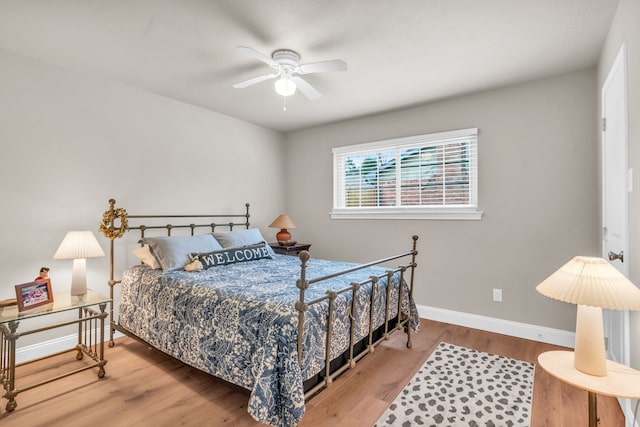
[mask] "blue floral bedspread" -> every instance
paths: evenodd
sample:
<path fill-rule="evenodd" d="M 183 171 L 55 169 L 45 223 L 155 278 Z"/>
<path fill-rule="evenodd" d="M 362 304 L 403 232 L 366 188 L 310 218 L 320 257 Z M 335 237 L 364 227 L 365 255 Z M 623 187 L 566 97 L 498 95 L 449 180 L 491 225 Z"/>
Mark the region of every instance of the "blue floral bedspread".
<path fill-rule="evenodd" d="M 303 380 L 310 378 L 324 368 L 328 307 L 326 302 L 310 306 L 305 314 L 303 362 L 299 365 L 297 356 L 298 314 L 294 306 L 300 295 L 295 281 L 299 278 L 300 260 L 296 257 L 277 255 L 273 258 L 212 268 L 198 272 L 179 271 L 164 273 L 141 265 L 130 268 L 123 275 L 119 312 L 120 324 L 160 350 L 194 367 L 251 391 L 247 410 L 257 421 L 276 426 L 295 426 L 304 414 L 304 399 Z M 305 302 L 325 296 L 327 290 L 339 290 L 354 282 L 363 282 L 371 276 L 385 276 L 376 286 L 376 326 L 384 323 L 386 268 L 372 267 L 340 277 L 312 284 L 306 292 Z M 336 298 L 331 360 L 349 348 L 351 291 Z M 368 335 L 368 326 L 371 284 L 366 284 L 357 292 L 356 341 Z M 310 259 L 307 265 L 307 278 L 311 279 L 353 267 L 350 263 Z M 408 301 L 408 287 L 403 284 L 402 312 L 406 315 L 412 310 L 412 329 L 417 330 L 419 320 L 415 303 Z M 399 272 L 392 279 L 390 319 L 397 315 Z"/>

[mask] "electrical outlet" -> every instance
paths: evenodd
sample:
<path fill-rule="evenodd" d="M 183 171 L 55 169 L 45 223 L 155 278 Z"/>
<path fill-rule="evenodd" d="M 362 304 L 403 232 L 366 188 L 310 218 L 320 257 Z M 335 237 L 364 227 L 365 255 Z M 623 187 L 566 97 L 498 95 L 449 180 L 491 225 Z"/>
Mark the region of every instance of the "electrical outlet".
<path fill-rule="evenodd" d="M 502 289 L 494 288 L 493 291 L 493 301 L 498 302 L 502 302 Z"/>

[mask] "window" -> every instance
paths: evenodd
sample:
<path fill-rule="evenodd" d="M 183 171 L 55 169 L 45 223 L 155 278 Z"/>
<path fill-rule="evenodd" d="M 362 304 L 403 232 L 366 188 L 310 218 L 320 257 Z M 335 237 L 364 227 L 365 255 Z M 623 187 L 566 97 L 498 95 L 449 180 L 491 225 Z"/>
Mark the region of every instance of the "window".
<path fill-rule="evenodd" d="M 350 218 L 405 218 L 462 219 L 480 219 L 482 212 L 477 211 L 477 128 L 416 136 L 334 148 L 334 205 L 331 214 L 333 219 Z"/>

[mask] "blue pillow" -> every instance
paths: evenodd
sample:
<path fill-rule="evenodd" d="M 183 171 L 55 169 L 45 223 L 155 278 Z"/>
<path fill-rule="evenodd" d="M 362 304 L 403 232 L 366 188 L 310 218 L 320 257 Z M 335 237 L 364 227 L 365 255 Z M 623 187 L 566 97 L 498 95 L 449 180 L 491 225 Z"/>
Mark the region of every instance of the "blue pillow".
<path fill-rule="evenodd" d="M 251 228 L 249 229 L 242 229 L 230 231 L 214 232 L 213 235 L 223 248 L 232 248 L 250 245 L 265 242 L 265 240 L 258 228 Z M 273 249 L 267 244 L 267 249 L 271 255 L 274 255 Z"/>
<path fill-rule="evenodd" d="M 199 261 L 202 265 L 203 270 L 213 267 L 243 262 L 253 261 L 261 259 L 271 259 L 272 257 L 268 249 L 270 247 L 263 242 L 258 244 L 240 247 L 224 249 L 205 253 L 193 253 L 189 255 L 193 261 Z"/>
<path fill-rule="evenodd" d="M 199 252 L 207 252 L 222 249 L 217 240 L 209 233 L 192 236 L 176 236 L 144 237 L 143 243 L 148 244 L 150 249 L 157 259 L 161 266 L 164 272 L 181 269 L 186 265 L 191 262 L 190 253 Z"/>

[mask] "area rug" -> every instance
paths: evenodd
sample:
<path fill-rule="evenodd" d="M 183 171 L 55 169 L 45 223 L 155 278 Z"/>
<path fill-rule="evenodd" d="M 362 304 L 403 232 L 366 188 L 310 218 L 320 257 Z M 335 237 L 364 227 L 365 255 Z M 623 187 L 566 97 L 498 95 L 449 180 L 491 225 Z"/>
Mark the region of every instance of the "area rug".
<path fill-rule="evenodd" d="M 534 375 L 534 364 L 441 342 L 420 369 L 373 427 L 394 426 L 410 427 L 417 426 L 525 427 L 530 425 Z"/>

